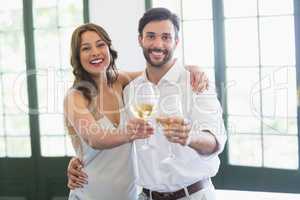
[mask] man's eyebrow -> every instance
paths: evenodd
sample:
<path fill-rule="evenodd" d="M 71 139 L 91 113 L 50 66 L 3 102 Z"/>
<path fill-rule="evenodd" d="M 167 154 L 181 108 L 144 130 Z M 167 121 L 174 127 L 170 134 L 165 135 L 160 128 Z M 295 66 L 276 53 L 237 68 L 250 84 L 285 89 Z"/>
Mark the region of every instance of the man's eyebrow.
<path fill-rule="evenodd" d="M 155 35 L 157 33 L 153 32 L 146 32 L 146 34 L 151 35 Z"/>
<path fill-rule="evenodd" d="M 152 32 L 146 32 L 147 35 L 155 35 L 158 33 Z M 157 35 L 168 35 L 168 36 L 173 34 L 165 32 Z"/>

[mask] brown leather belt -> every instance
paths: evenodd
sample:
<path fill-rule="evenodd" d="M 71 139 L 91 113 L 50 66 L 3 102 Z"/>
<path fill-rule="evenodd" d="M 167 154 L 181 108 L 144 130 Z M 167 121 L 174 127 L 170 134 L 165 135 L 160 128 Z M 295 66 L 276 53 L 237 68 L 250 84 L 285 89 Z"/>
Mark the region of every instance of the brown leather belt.
<path fill-rule="evenodd" d="M 161 192 L 151 191 L 152 197 L 153 200 L 174 200 L 182 198 L 186 196 L 184 189 L 181 189 L 174 192 Z M 203 181 L 199 181 L 195 183 L 188 186 L 187 187 L 188 192 L 190 195 L 199 191 L 204 188 L 203 183 Z M 145 193 L 147 197 L 150 197 L 150 190 L 145 188 L 143 188 L 143 193 Z"/>

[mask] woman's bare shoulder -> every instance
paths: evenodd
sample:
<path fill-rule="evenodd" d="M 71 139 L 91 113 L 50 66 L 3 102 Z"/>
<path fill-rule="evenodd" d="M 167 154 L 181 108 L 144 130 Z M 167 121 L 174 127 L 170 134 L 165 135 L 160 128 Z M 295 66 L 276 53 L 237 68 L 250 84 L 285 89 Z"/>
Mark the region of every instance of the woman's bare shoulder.
<path fill-rule="evenodd" d="M 119 80 L 123 88 L 133 80 L 139 76 L 144 72 L 140 71 L 133 72 L 125 71 L 120 71 L 119 74 L 119 79 L 121 80 Z"/>
<path fill-rule="evenodd" d="M 84 96 L 82 92 L 76 89 L 72 88 L 70 88 L 67 92 L 64 99 L 64 106 L 68 106 L 66 105 L 72 103 L 74 105 L 81 105 L 87 107 L 88 105 L 88 101 Z"/>

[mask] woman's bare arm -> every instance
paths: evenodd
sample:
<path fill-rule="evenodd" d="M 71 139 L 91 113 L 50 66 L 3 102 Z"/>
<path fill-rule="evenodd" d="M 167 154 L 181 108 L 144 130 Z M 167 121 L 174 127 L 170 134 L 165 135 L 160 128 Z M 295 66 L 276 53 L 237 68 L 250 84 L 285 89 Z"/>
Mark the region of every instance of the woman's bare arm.
<path fill-rule="evenodd" d="M 119 71 L 119 79 L 118 77 L 120 84 L 121 82 L 122 88 L 125 88 L 129 83 L 129 82 L 133 80 L 139 76 L 142 75 L 143 71 L 130 72 L 126 71 Z"/>
<path fill-rule="evenodd" d="M 145 138 L 149 136 L 150 131 L 149 125 L 145 124 L 141 124 L 140 128 L 144 128 L 143 131 L 135 131 L 129 127 L 123 130 L 119 129 L 109 129 L 105 130 L 100 127 L 94 117 L 91 113 L 88 108 L 88 102 L 80 92 L 72 89 L 66 97 L 64 103 L 64 113 L 66 118 L 75 130 L 85 141 L 88 144 L 93 148 L 98 149 L 107 149 L 115 147 L 132 141 L 136 139 L 141 139 Z M 145 128 L 148 131 L 144 131 Z M 127 124 L 131 125 L 130 123 Z"/>

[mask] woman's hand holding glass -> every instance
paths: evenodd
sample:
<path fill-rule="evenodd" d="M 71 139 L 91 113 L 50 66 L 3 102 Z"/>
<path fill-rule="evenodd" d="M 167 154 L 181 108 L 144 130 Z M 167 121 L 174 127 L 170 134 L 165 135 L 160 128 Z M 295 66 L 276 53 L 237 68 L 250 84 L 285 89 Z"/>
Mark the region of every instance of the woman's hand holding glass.
<path fill-rule="evenodd" d="M 154 133 L 154 130 L 152 126 L 146 121 L 142 119 L 136 118 L 134 118 L 127 121 L 126 129 L 128 136 L 128 141 L 131 142 L 137 139 L 145 139 L 147 138 Z"/>

